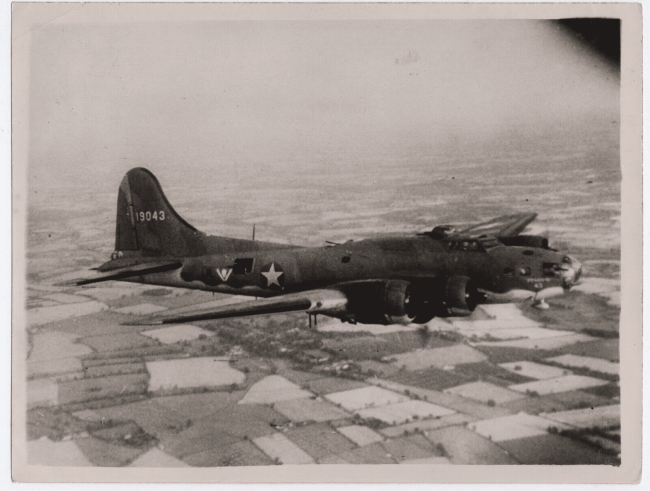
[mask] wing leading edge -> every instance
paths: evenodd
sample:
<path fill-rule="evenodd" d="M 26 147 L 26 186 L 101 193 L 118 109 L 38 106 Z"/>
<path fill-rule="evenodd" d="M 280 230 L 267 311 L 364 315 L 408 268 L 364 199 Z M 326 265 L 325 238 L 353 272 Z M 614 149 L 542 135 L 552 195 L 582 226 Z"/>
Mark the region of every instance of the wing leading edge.
<path fill-rule="evenodd" d="M 303 310 L 310 314 L 329 313 L 345 307 L 348 300 L 345 294 L 337 290 L 312 290 L 309 291 L 262 299 L 203 308 L 198 304 L 195 310 L 188 312 L 186 307 L 172 310 L 156 315 L 124 323 L 123 325 L 152 325 L 173 324 L 191 322 L 237 317 L 298 311 Z"/>

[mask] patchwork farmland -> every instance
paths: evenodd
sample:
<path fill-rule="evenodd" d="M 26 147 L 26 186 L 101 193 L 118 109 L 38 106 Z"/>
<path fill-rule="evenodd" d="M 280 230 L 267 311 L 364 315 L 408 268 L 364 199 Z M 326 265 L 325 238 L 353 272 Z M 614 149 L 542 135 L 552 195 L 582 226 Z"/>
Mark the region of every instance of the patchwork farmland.
<path fill-rule="evenodd" d="M 616 339 L 573 330 L 551 329 L 515 305 L 479 307 L 470 319 L 436 319 L 424 327 L 333 329 L 328 321 L 321 323 L 322 329 L 305 330 L 300 315 L 284 315 L 154 328 L 120 325 L 134 315 L 201 303 L 238 301 L 158 287 L 153 295 L 146 287 L 118 287 L 29 289 L 29 302 L 37 312 L 28 328 L 27 378 L 29 462 L 47 465 L 115 466 L 203 466 L 337 464 L 463 464 L 558 463 L 559 455 L 573 463 L 617 465 L 620 461 L 620 407 Z"/>

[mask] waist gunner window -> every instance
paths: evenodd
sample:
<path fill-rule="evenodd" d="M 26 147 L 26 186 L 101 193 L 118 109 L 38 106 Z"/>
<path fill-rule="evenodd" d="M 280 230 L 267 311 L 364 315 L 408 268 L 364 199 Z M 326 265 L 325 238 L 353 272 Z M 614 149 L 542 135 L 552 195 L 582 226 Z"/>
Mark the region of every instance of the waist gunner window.
<path fill-rule="evenodd" d="M 233 274 L 238 275 L 248 274 L 252 272 L 254 260 L 253 258 L 239 258 L 235 259 L 233 269 Z"/>

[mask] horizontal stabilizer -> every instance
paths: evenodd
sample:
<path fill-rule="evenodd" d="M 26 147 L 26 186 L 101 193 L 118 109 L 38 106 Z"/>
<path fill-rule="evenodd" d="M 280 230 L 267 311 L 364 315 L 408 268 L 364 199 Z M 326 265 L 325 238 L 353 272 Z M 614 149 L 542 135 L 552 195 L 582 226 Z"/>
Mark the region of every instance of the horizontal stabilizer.
<path fill-rule="evenodd" d="M 158 262 L 154 263 L 146 263 L 126 268 L 121 268 L 106 274 L 103 274 L 90 278 L 77 279 L 69 280 L 54 284 L 54 286 L 80 286 L 95 283 L 114 280 L 118 281 L 123 279 L 157 273 L 172 271 L 182 267 L 182 263 L 178 261 L 165 263 Z"/>
<path fill-rule="evenodd" d="M 173 310 L 124 323 L 123 325 L 152 325 L 171 324 L 247 316 L 297 311 L 307 311 L 311 313 L 322 313 L 326 310 L 344 306 L 348 301 L 343 293 L 335 290 L 313 290 L 305 292 L 294 293 L 281 296 L 217 306 L 202 309 L 199 304 L 196 310 L 188 312 L 186 307 Z"/>

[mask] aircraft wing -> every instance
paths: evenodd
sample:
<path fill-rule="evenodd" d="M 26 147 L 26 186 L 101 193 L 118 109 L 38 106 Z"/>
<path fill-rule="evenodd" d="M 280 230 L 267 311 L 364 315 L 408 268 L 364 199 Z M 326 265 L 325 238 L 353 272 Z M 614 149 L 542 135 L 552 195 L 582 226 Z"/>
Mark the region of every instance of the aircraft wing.
<path fill-rule="evenodd" d="M 171 271 L 182 267 L 182 263 L 178 261 L 170 261 L 168 262 L 149 262 L 133 266 L 120 268 L 104 274 L 99 273 L 95 276 L 90 278 L 74 279 L 57 283 L 53 286 L 80 286 L 100 282 L 113 280 L 118 281 L 122 279 L 156 273 Z"/>
<path fill-rule="evenodd" d="M 522 213 L 518 214 L 505 215 L 483 223 L 475 225 L 451 235 L 450 238 L 455 239 L 459 239 L 470 238 L 475 239 L 484 236 L 492 236 L 498 238 L 510 237 L 515 236 L 522 232 L 528 224 L 532 222 L 537 217 L 537 213 Z"/>
<path fill-rule="evenodd" d="M 198 304 L 195 310 L 188 311 L 188 306 L 145 317 L 124 323 L 124 325 L 150 325 L 173 324 L 236 317 L 287 312 L 303 310 L 311 314 L 326 313 L 344 307 L 348 300 L 344 293 L 337 290 L 313 290 L 304 292 L 295 293 L 274 297 L 202 308 Z"/>

